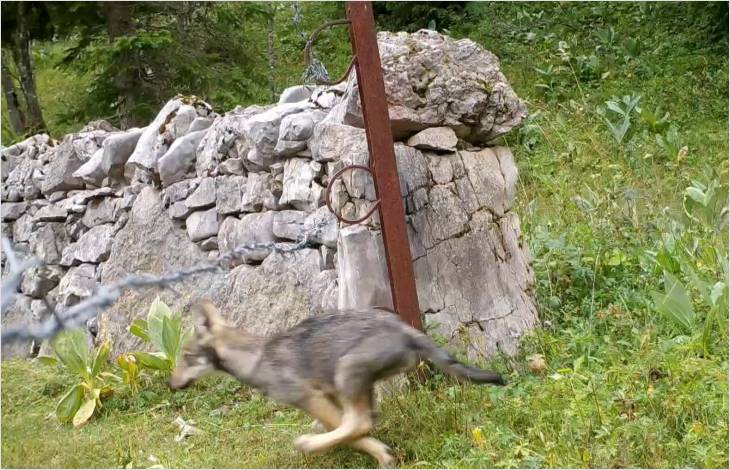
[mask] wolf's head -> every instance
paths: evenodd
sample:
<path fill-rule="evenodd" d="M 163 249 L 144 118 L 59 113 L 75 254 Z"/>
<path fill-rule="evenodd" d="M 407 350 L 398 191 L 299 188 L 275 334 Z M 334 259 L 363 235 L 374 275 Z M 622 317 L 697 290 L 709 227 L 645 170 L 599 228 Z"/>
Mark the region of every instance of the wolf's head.
<path fill-rule="evenodd" d="M 216 340 L 224 331 L 230 327 L 221 316 L 216 308 L 210 301 L 205 300 L 199 302 L 193 306 L 192 311 L 194 317 L 195 329 L 193 336 L 189 339 L 184 348 L 182 356 L 171 376 L 169 384 L 172 389 L 181 389 L 189 386 L 196 380 L 220 368 L 220 362 L 216 350 Z"/>

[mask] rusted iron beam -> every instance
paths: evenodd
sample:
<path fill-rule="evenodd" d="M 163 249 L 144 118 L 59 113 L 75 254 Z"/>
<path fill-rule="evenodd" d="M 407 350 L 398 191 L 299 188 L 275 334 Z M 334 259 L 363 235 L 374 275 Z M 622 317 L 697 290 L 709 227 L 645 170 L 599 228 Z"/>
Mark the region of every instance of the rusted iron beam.
<path fill-rule="evenodd" d="M 351 41 L 356 64 L 356 70 L 361 103 L 377 197 L 380 201 L 379 212 L 392 295 L 393 306 L 403 320 L 417 328 L 421 329 L 421 317 L 405 219 L 405 211 L 401 197 L 400 185 L 386 98 L 381 64 L 377 41 L 372 5 L 370 1 L 348 1 L 346 10 L 350 26 Z"/>

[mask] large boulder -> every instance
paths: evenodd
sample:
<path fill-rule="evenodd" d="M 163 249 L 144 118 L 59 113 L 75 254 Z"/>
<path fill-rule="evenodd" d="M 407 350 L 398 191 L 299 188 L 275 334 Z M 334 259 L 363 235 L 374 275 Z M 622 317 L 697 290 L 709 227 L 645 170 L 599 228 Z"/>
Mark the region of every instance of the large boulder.
<path fill-rule="evenodd" d="M 515 93 L 500 70 L 499 58 L 469 39 L 456 40 L 431 30 L 421 30 L 413 34 L 382 32 L 378 33 L 378 38 L 385 88 L 393 134 L 398 139 L 430 127 L 446 126 L 452 128 L 459 137 L 474 143 L 489 142 L 519 126 L 527 116 L 527 107 Z M 355 74 L 350 74 L 347 92 L 337 111 L 340 122 L 363 127 L 362 113 Z"/>
<path fill-rule="evenodd" d="M 534 299 L 534 278 L 527 249 L 521 240 L 518 215 L 511 211 L 515 199 L 516 170 L 510 150 L 504 147 L 487 148 L 476 152 L 455 152 L 448 155 L 423 152 L 398 144 L 396 148 L 402 191 L 406 203 L 409 238 L 421 311 L 425 313 L 424 322 L 455 344 L 468 347 L 469 355 L 491 355 L 499 348 L 507 352 L 514 352 L 523 333 L 533 327 L 538 319 Z M 371 221 L 368 227 L 358 226 L 341 229 L 338 242 L 339 306 L 344 309 L 379 305 L 390 306 L 390 292 L 381 234 Z"/>

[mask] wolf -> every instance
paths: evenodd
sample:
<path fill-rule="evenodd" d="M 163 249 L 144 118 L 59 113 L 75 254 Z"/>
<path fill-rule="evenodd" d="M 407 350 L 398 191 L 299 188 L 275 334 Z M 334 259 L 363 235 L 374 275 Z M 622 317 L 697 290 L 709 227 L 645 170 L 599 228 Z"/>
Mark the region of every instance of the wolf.
<path fill-rule="evenodd" d="M 390 448 L 378 440 L 368 436 L 373 427 L 373 392 L 376 381 L 413 369 L 423 360 L 428 360 L 443 372 L 472 382 L 505 385 L 502 375 L 461 364 L 445 351 L 437 347 L 429 337 L 401 321 L 396 314 L 379 308 L 374 308 L 326 313 L 306 319 L 287 331 L 268 337 L 257 336 L 228 324 L 210 301 L 204 300 L 194 305 L 192 309 L 196 325 L 195 332 L 186 345 L 181 358 L 171 376 L 169 384 L 173 390 L 185 388 L 198 379 L 216 370 L 226 372 L 240 381 L 258 389 L 272 399 L 300 408 L 316 419 L 326 429 L 325 433 L 301 435 L 293 443 L 302 452 L 321 452 L 343 443 L 373 456 L 381 467 L 391 467 L 394 461 Z"/>

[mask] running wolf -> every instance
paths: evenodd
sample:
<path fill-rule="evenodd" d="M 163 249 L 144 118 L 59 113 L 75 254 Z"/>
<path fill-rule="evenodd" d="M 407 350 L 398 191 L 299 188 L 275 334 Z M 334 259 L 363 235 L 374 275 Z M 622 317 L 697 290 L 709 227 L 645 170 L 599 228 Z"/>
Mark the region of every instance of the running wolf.
<path fill-rule="evenodd" d="M 337 312 L 308 318 L 289 330 L 270 337 L 255 336 L 228 324 L 210 301 L 201 301 L 193 307 L 197 330 L 186 346 L 182 357 L 170 380 L 171 389 L 180 389 L 188 386 L 197 379 L 215 370 L 224 371 L 242 382 L 257 388 L 273 399 L 302 409 L 318 420 L 327 432 L 300 436 L 293 443 L 302 452 L 323 451 L 337 445 L 345 444 L 371 455 L 385 468 L 393 464 L 393 458 L 386 444 L 367 436 L 373 426 L 373 388 L 376 381 L 414 368 L 423 360 L 429 360 L 443 372 L 477 383 L 505 384 L 500 374 L 470 367 L 460 363 L 434 344 L 426 335 L 402 322 L 395 314 L 377 308 Z"/>

